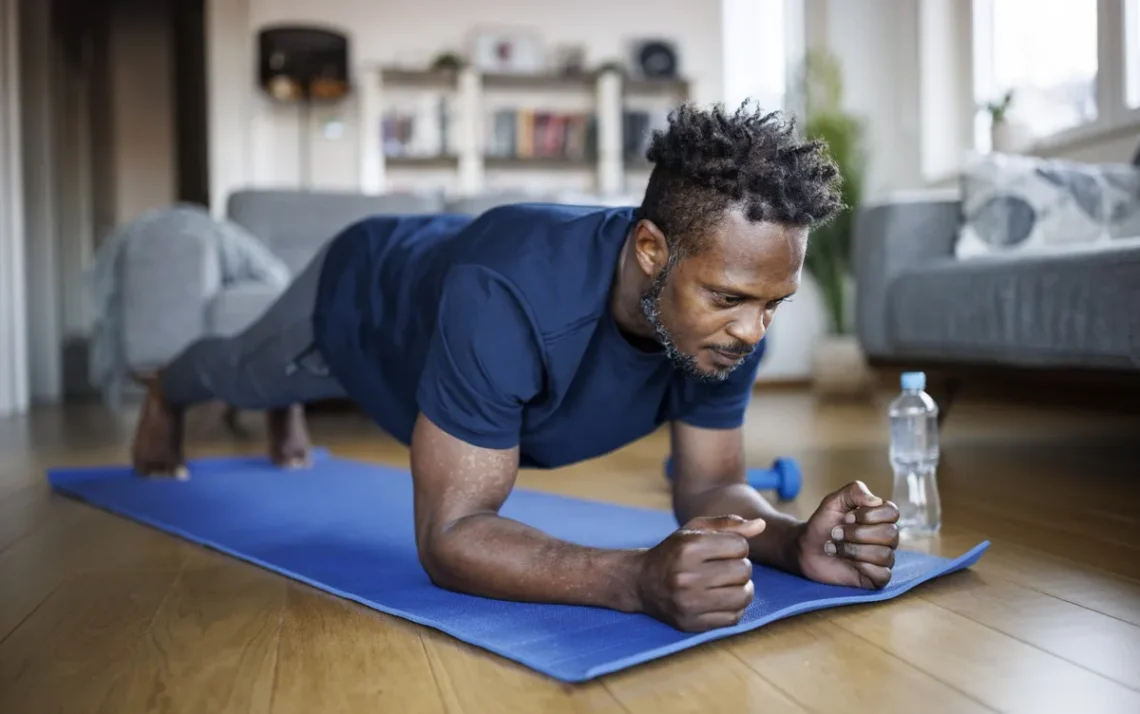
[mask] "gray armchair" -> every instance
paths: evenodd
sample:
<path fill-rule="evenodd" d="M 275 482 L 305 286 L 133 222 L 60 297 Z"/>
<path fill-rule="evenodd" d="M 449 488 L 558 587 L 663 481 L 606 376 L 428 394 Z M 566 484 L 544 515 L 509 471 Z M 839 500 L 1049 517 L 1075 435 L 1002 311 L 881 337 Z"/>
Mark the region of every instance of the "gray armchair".
<path fill-rule="evenodd" d="M 275 190 L 247 190 L 234 193 L 227 201 L 226 220 L 218 221 L 197 206 L 178 206 L 149 213 L 124 227 L 102 247 L 96 277 L 100 308 L 91 355 L 91 381 L 116 405 L 130 375 L 152 370 L 174 357 L 191 342 L 203 336 L 227 336 L 241 331 L 263 312 L 326 241 L 348 225 L 369 215 L 442 211 L 442 198 L 434 195 L 392 194 L 379 195 Z"/>

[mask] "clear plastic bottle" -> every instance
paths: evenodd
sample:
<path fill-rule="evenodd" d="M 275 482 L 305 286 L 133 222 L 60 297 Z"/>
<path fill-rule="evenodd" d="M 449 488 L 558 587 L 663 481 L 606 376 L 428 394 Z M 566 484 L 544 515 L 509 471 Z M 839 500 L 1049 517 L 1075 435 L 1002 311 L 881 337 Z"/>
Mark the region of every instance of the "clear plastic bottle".
<path fill-rule="evenodd" d="M 901 534 L 930 535 L 937 533 L 941 526 L 941 507 L 936 475 L 940 452 L 938 426 L 938 406 L 925 391 L 926 379 L 923 372 L 906 372 L 901 377 L 902 393 L 892 401 L 889 408 L 890 430 L 891 434 L 889 456 L 894 473 L 893 500 L 900 512 L 898 526 Z"/>

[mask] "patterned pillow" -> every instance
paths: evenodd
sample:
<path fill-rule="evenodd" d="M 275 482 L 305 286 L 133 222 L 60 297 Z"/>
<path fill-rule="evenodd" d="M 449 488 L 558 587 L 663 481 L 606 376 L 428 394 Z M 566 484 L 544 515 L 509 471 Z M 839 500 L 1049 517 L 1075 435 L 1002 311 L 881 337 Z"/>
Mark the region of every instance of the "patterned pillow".
<path fill-rule="evenodd" d="M 1089 164 L 1055 159 L 999 154 L 985 157 L 967 169 L 961 178 L 963 219 L 955 249 L 957 258 L 970 258 L 998 254 L 1037 253 L 1050 250 L 1078 247 L 1095 248 L 1116 239 L 1140 236 L 1140 167 L 1127 164 Z"/>

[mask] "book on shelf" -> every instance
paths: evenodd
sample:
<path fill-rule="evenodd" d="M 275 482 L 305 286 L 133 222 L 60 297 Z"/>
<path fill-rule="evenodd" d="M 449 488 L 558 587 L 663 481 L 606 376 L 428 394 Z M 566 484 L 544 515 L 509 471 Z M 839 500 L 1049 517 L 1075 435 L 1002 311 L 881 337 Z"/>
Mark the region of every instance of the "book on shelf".
<path fill-rule="evenodd" d="M 396 158 L 423 158 L 454 157 L 460 152 L 455 135 L 455 99 L 451 96 L 432 96 L 428 95 L 413 101 L 393 106 L 384 112 L 381 118 L 382 145 L 385 156 Z"/>
<path fill-rule="evenodd" d="M 492 112 L 487 123 L 486 156 L 496 158 L 583 161 L 595 158 L 597 151 L 597 119 L 592 113 L 547 111 L 523 108 L 519 109 L 503 109 Z"/>

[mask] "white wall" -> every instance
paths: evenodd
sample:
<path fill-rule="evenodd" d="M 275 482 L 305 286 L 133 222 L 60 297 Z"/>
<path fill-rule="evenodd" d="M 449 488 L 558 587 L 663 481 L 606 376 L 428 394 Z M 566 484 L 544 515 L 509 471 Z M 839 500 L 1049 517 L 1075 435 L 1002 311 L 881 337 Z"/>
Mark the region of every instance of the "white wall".
<path fill-rule="evenodd" d="M 0 416 L 27 411 L 29 402 L 28 340 L 26 318 L 22 169 L 18 0 L 0 0 Z"/>
<path fill-rule="evenodd" d="M 466 50 L 470 31 L 478 27 L 534 29 L 545 47 L 569 43 L 583 44 L 589 64 L 628 58 L 627 41 L 640 37 L 667 37 L 680 44 L 681 71 L 692 80 L 693 100 L 704 103 L 719 100 L 723 93 L 720 4 L 704 4 L 683 0 L 665 0 L 621 3 L 608 0 L 582 0 L 572 3 L 546 3 L 529 0 L 482 0 L 472 3 L 437 0 L 406 2 L 398 0 L 329 0 L 320 4 L 307 0 L 209 0 L 209 29 L 211 140 L 211 182 L 214 208 L 219 211 L 225 196 L 241 185 L 298 184 L 298 114 L 293 108 L 272 105 L 255 87 L 255 33 L 265 25 L 280 22 L 310 22 L 339 28 L 349 34 L 354 67 L 399 63 L 426 65 L 440 51 Z M 322 139 L 313 131 L 313 186 L 339 188 L 359 183 L 357 152 L 360 131 L 378 131 L 373 127 L 357 127 L 354 101 L 344 106 L 345 133 L 337 139 Z"/>

